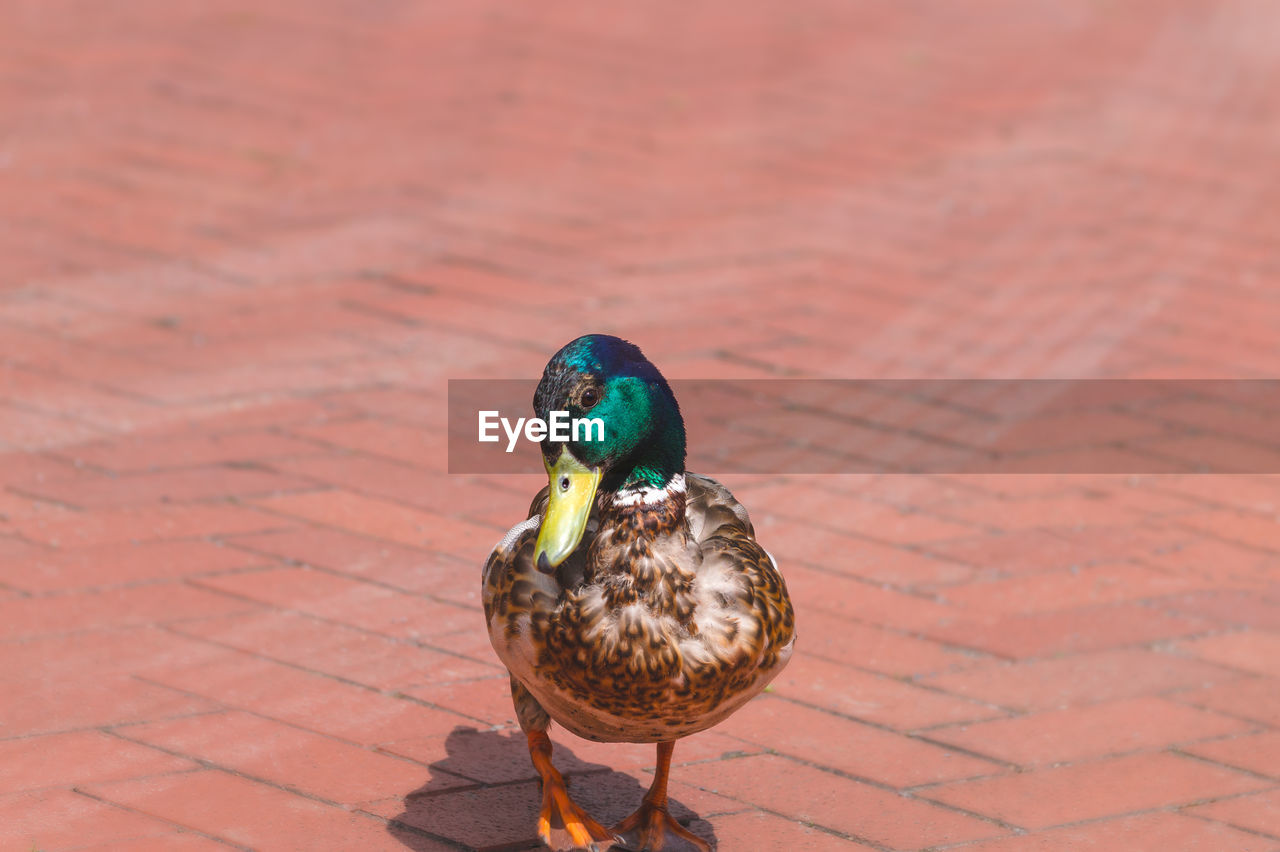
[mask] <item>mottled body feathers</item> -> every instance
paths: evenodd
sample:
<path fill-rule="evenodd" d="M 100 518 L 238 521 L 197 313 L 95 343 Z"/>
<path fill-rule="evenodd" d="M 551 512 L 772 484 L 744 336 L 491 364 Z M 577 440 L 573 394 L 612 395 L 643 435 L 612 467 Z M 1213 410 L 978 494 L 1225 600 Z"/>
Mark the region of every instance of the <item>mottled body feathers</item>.
<path fill-rule="evenodd" d="M 533 560 L 539 523 L 547 511 L 547 488 L 533 500 L 527 520 L 494 549 L 484 569 L 483 602 L 492 644 L 513 677 L 513 697 L 523 727 L 545 726 L 546 714 L 577 735 L 597 741 L 666 742 L 713 726 L 761 691 L 790 658 L 794 637 L 794 618 L 785 585 L 769 554 L 757 543 L 746 510 L 714 479 L 686 473 L 662 488 L 599 493 L 577 550 L 552 572 L 539 571 Z"/>

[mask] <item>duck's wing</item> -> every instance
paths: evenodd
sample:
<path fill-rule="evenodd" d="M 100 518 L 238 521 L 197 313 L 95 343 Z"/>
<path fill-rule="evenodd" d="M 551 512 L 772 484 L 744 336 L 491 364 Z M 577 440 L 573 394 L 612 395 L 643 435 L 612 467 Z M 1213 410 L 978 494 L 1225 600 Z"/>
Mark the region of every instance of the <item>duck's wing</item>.
<path fill-rule="evenodd" d="M 694 587 L 696 642 L 685 642 L 686 671 L 695 685 L 701 680 L 729 679 L 728 692 L 740 688 L 756 692 L 789 660 L 795 632 L 794 614 L 784 581 L 771 555 L 758 543 L 746 509 L 725 487 L 712 478 L 686 473 L 687 500 L 686 512 L 691 532 L 703 555 Z"/>
<path fill-rule="evenodd" d="M 534 559 L 537 535 L 549 502 L 549 489 L 545 487 L 533 498 L 527 519 L 514 526 L 494 548 L 485 565 L 482 577 L 482 601 L 492 645 L 508 668 L 519 677 L 541 661 L 551 621 L 563 600 L 565 590 L 577 587 L 582 583 L 588 545 L 598 527 L 598 520 L 594 512 L 588 521 L 582 545 L 552 573 L 545 573 L 537 569 Z"/>
<path fill-rule="evenodd" d="M 533 559 L 537 536 L 547 502 L 548 489 L 544 488 L 533 500 L 527 519 L 512 527 L 492 551 L 484 567 L 482 577 L 482 602 L 492 644 L 501 659 L 510 668 L 521 660 L 508 658 L 514 654 L 523 659 L 531 649 L 522 649 L 515 646 L 526 644 L 532 635 L 545 633 L 545 624 L 562 589 L 554 576 L 538 571 Z M 543 629 L 534 630 L 535 624 Z"/>

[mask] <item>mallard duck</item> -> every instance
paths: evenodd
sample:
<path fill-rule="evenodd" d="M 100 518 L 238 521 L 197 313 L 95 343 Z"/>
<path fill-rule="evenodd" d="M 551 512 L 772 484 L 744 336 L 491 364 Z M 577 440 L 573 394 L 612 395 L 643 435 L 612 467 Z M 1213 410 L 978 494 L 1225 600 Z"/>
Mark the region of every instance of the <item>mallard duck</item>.
<path fill-rule="evenodd" d="M 669 816 L 666 791 L 674 741 L 717 724 L 759 693 L 790 659 L 794 642 L 794 617 L 785 584 L 771 556 L 756 540 L 746 510 L 720 482 L 684 470 L 687 440 L 679 407 L 666 380 L 634 344 L 609 335 L 583 335 L 561 348 L 547 364 L 533 399 L 536 414 L 545 421 L 554 410 L 603 421 L 603 432 L 577 429 L 576 440 L 540 443 L 549 482 L 533 499 L 527 520 L 514 526 L 494 549 L 483 571 L 483 604 L 492 646 L 510 673 L 512 699 L 543 787 L 537 833 L 548 845 L 567 836 L 572 849 L 597 849 L 615 843 L 629 849 L 661 849 L 669 831 L 705 851 L 710 846 Z M 553 765 L 547 729 L 553 720 L 575 735 L 594 741 L 657 743 L 656 777 L 637 811 L 607 830 L 570 799 L 563 778 Z"/>

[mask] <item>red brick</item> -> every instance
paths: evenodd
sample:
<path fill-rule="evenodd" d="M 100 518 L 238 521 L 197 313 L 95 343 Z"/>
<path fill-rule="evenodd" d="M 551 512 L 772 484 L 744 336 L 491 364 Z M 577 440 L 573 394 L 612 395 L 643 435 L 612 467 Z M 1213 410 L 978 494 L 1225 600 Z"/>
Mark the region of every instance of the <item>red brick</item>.
<path fill-rule="evenodd" d="M 463 570 L 456 559 L 379 539 L 373 539 L 335 529 L 303 527 L 231 539 L 230 543 L 248 550 L 311 566 L 327 568 L 415 592 L 427 592 L 436 597 L 476 607 L 480 606 L 480 587 L 472 572 Z"/>
<path fill-rule="evenodd" d="M 219 433 L 263 428 L 275 430 L 294 424 L 315 424 L 349 417 L 353 412 L 344 406 L 338 398 L 325 396 L 265 400 L 250 398 L 231 399 L 203 405 L 192 414 L 191 421 L 198 421 L 202 428 Z"/>
<path fill-rule="evenodd" d="M 682 771 L 682 780 L 730 797 L 743 800 L 802 822 L 840 832 L 857 839 L 902 850 L 954 843 L 999 835 L 1003 831 L 993 824 L 898 795 L 772 755 L 765 755 L 689 766 Z"/>
<path fill-rule="evenodd" d="M 1280 731 L 1273 730 L 1246 736 L 1238 736 L 1185 746 L 1182 750 L 1203 758 L 1256 773 L 1280 779 Z"/>
<path fill-rule="evenodd" d="M 319 452 L 315 444 L 286 436 L 263 432 L 239 432 L 230 434 L 135 435 L 127 440 L 87 444 L 76 447 L 72 453 L 76 459 L 92 466 L 121 473 L 138 472 L 232 463 L 247 463 Z"/>
<path fill-rule="evenodd" d="M 814 516 L 803 516 L 803 522 L 774 516 L 771 510 L 775 504 L 780 516 L 789 510 L 788 503 L 774 504 L 775 496 L 766 493 L 749 497 L 740 497 L 748 508 L 759 539 L 778 559 L 784 572 L 795 561 L 826 567 L 830 570 L 865 577 L 886 570 L 880 566 L 885 563 L 889 572 L 902 571 L 904 565 L 917 565 L 911 579 L 941 582 L 966 578 L 971 573 L 964 565 L 917 555 L 887 543 L 874 541 L 814 525 L 808 521 Z"/>
<path fill-rule="evenodd" d="M 324 838 L 325 843 L 339 849 L 400 850 L 404 847 L 387 833 L 385 825 L 379 820 L 333 807 L 257 782 L 220 771 L 212 770 L 139 780 L 93 785 L 84 790 L 90 795 L 212 835 L 229 842 L 259 848 L 297 848 L 301 838 Z M 421 848 L 431 850 L 448 848 L 426 842 Z"/>
<path fill-rule="evenodd" d="M 258 605 L 182 584 L 159 583 L 134 587 L 36 597 L 23 597 L 0 601 L 0 638 L 30 638 L 49 635 L 167 623 L 189 619 L 224 615 L 262 609 Z"/>
<path fill-rule="evenodd" d="M 1178 701 L 1199 707 L 1210 709 L 1223 714 L 1255 721 L 1274 726 L 1280 726 L 1280 693 L 1273 678 L 1258 678 L 1221 679 L 1197 689 L 1182 691 L 1173 696 Z"/>
<path fill-rule="evenodd" d="M 49 517 L 38 516 L 18 526 L 24 537 L 56 547 L 72 548 L 164 539 L 206 538 L 213 536 L 225 536 L 273 529 L 284 524 L 278 517 L 236 505 L 216 503 L 153 506 L 142 509 L 108 510 Z"/>
<path fill-rule="evenodd" d="M 224 852 L 227 848 L 225 843 L 189 831 L 151 836 L 144 838 L 136 837 L 128 839 L 128 847 L 131 852 L 186 852 Z M 113 852 L 120 847 L 111 841 L 106 843 L 74 847 L 79 852 Z"/>
<path fill-rule="evenodd" d="M 120 735 L 131 740 L 190 757 L 244 775 L 307 793 L 331 801 L 347 805 L 411 792 L 424 781 L 428 773 L 423 766 L 273 721 L 235 711 L 128 727 L 120 729 Z M 467 782 L 457 779 L 439 786 L 464 786 Z M 440 783 L 445 778 L 436 774 L 432 779 Z"/>
<path fill-rule="evenodd" d="M 1271 517 L 1244 512 L 1218 511 L 1201 513 L 1181 518 L 1180 523 L 1185 527 L 1203 532 L 1211 537 L 1273 553 L 1280 552 L 1280 523 L 1273 512 Z"/>
<path fill-rule="evenodd" d="M 523 517 L 536 488 L 523 498 L 512 497 L 481 480 L 470 480 L 460 476 L 451 476 L 446 487 L 426 487 L 431 480 L 429 473 L 398 461 L 354 454 L 327 454 L 301 457 L 272 462 L 272 468 L 288 474 L 311 478 L 317 482 L 374 497 L 389 500 L 442 515 L 475 517 L 483 522 L 508 527 Z"/>
<path fill-rule="evenodd" d="M 1131 527 L 1092 527 L 1079 531 L 1057 528 L 1052 530 L 1028 529 L 1002 534 L 931 543 L 923 548 L 929 552 L 973 566 L 976 580 L 1079 568 L 1100 563 L 1111 563 L 1164 551 L 1178 538 L 1170 533 Z"/>
<path fill-rule="evenodd" d="M 196 581 L 199 585 L 228 594 L 349 624 L 371 631 L 408 639 L 417 639 L 440 635 L 484 623 L 480 611 L 436 602 L 374 584 L 312 569 L 290 567 L 202 578 Z"/>
<path fill-rule="evenodd" d="M 0 481 L 7 485 L 16 486 L 43 481 L 49 479 L 72 478 L 78 477 L 87 481 L 102 480 L 104 476 L 95 472 L 76 467 L 74 463 L 53 454 L 37 453 L 19 449 L 9 449 L 2 453 L 3 464 L 0 464 Z M 36 507 L 49 505 L 28 499 L 25 501 Z M 0 366 L 0 382 L 6 375 L 4 368 Z"/>
<path fill-rule="evenodd" d="M 1162 478 L 1152 484 L 1160 491 L 1174 493 L 1199 503 L 1242 509 L 1263 514 L 1273 514 L 1280 510 L 1280 492 L 1273 477 L 1244 477 L 1226 474 Z"/>
<path fill-rule="evenodd" d="M 1259 631 L 1238 632 L 1178 643 L 1177 650 L 1181 653 L 1222 665 L 1241 670 L 1280 678 L 1280 635 Z"/>
<path fill-rule="evenodd" d="M 1216 585 L 1235 583 L 1260 584 L 1264 587 L 1273 581 L 1280 562 L 1280 556 L 1240 545 L 1199 536 L 1193 537 L 1145 558 L 1147 562 L 1167 571 L 1175 571 L 1209 579 Z"/>
<path fill-rule="evenodd" d="M 1094 651 L 1179 637 L 1204 632 L 1212 627 L 1211 623 L 1190 617 L 1171 616 L 1137 604 L 1118 604 L 1104 607 L 1092 607 L 1027 614 L 968 617 L 961 615 L 922 629 L 928 636 L 950 643 L 974 648 L 1011 659 L 1022 659 Z"/>
<path fill-rule="evenodd" d="M 1114 505 L 1144 515 L 1144 529 L 1163 530 L 1167 534 L 1174 531 L 1179 520 L 1192 509 L 1185 496 L 1169 493 L 1153 487 L 1168 475 L 1154 472 L 1143 477 L 1112 474 L 1100 477 L 1096 480 L 1096 487 L 1083 489 L 1085 494 L 1106 493 L 1106 499 Z"/>
<path fill-rule="evenodd" d="M 923 684 L 978 700 L 985 700 L 1018 710 L 1049 709 L 1162 693 L 1169 690 L 1231 683 L 1239 678 L 1226 669 L 1171 655 L 1136 649 L 1121 649 L 1067 657 L 1011 664 L 985 663 L 960 672 L 935 675 L 922 679 Z"/>
<path fill-rule="evenodd" d="M 38 849 L 44 852 L 81 848 L 85 841 L 98 842 L 118 849 L 127 843 L 132 848 L 171 836 L 176 826 L 168 822 L 127 811 L 79 793 L 66 790 L 43 790 L 0 796 L 0 842 L 5 848 L 24 850 Z"/>
<path fill-rule="evenodd" d="M 424 551 L 389 542 L 365 537 L 334 529 L 306 526 L 293 526 L 288 528 L 260 534 L 234 536 L 229 541 L 237 546 L 292 562 L 339 571 L 388 583 L 395 579 L 412 576 L 412 572 L 421 566 L 426 557 Z"/>
<path fill-rule="evenodd" d="M 474 624 L 472 628 L 440 636 L 421 643 L 422 644 L 470 659 L 500 665 L 493 651 L 486 629 L 477 629 Z"/>
<path fill-rule="evenodd" d="M 1016 500 L 969 501 L 948 506 L 944 513 L 949 517 L 998 528 L 1006 533 L 1035 528 L 1050 529 L 1057 527 L 1104 526 L 1125 522 L 1136 523 L 1142 519 L 1142 513 L 1122 505 L 1097 492 L 1082 496 L 1075 495 L 1040 497 Z"/>
<path fill-rule="evenodd" d="M 842 498 L 829 494 L 815 493 L 809 498 L 814 508 L 823 507 L 830 512 L 830 506 L 825 504 L 838 503 L 840 521 L 839 534 L 898 544 L 917 544 L 930 541 L 954 539 L 972 535 L 975 531 L 975 526 L 939 518 L 928 513 L 905 510 L 899 507 L 862 500 Z M 812 520 L 818 514 L 792 498 L 780 500 L 779 511 Z M 787 493 L 794 496 L 797 489 L 793 489 Z"/>
<path fill-rule="evenodd" d="M 783 574 L 793 602 L 843 617 L 887 626 L 902 630 L 917 630 L 955 617 L 962 612 L 925 597 L 894 590 L 795 564 L 787 564 L 783 556 L 778 556 Z"/>
<path fill-rule="evenodd" d="M 744 739 L 760 747 L 772 747 L 808 763 L 897 788 L 905 788 L 924 784 L 1000 773 L 1005 769 L 998 764 L 944 749 L 923 741 L 844 719 L 770 696 L 764 696 L 751 702 L 717 727 L 719 732 Z M 785 746 L 778 743 L 778 731 L 788 731 Z"/>
<path fill-rule="evenodd" d="M 65 418 L 57 414 L 47 414 L 14 407 L 0 399 L 0 445 L 20 446 L 30 449 L 52 449 L 102 436 L 106 430 L 75 419 Z"/>
<path fill-rule="evenodd" d="M 261 563 L 260 557 L 205 541 L 178 541 L 140 544 L 125 543 L 51 552 L 13 566 L 20 587 L 33 592 L 42 592 L 114 586 L 138 581 L 182 578 L 238 569 Z"/>
<path fill-rule="evenodd" d="M 159 392 L 165 398 L 189 404 L 220 396 L 227 388 L 269 390 L 281 388 L 269 380 L 278 374 L 282 377 L 293 371 L 304 375 L 315 365 L 315 338 L 289 339 L 263 332 L 262 325 L 287 321 L 310 331 L 316 326 L 323 326 L 334 311 L 321 308 L 286 317 L 258 308 L 249 316 L 237 315 L 235 325 L 249 328 L 221 329 L 194 343 L 185 341 L 154 344 L 146 347 L 146 353 L 176 370 L 209 377 L 207 387 L 162 387 Z M 353 335 L 329 338 L 324 344 L 324 356 L 332 363 L 354 362 L 370 353 Z M 240 374 L 256 360 L 262 366 L 256 371 Z M 343 315 L 353 331 L 359 322 Z"/>
<path fill-rule="evenodd" d="M 0 788 L 10 792 L 133 778 L 198 768 L 196 764 L 188 760 L 128 742 L 99 731 L 78 731 L 68 733 L 0 740 Z"/>
<path fill-rule="evenodd" d="M 427 422 L 440 411 L 442 405 L 446 404 L 444 394 L 429 388 L 413 389 L 379 388 L 348 392 L 334 397 L 332 401 L 369 415 L 376 415 L 404 422 Z"/>
<path fill-rule="evenodd" d="M 427 681 L 442 684 L 494 676 L 501 671 L 497 663 L 483 663 L 421 647 L 415 644 L 291 613 L 271 612 L 187 622 L 173 627 L 176 632 L 208 640 L 240 650 L 384 690 L 398 690 Z"/>
<path fill-rule="evenodd" d="M 871 581 L 905 589 L 914 588 L 927 588 L 967 580 L 975 573 L 973 567 L 900 546 L 890 546 L 871 541 L 861 541 L 851 548 L 846 546 L 844 553 L 818 563 L 824 567 Z"/>
<path fill-rule="evenodd" d="M 976 476 L 921 476 L 909 474 L 883 474 L 860 477 L 852 475 L 835 478 L 825 478 L 818 483 L 820 488 L 849 493 L 879 502 L 906 507 L 929 507 L 935 509 L 953 502 L 969 500 L 990 493 L 975 483 Z"/>
<path fill-rule="evenodd" d="M 1120 848 L 1130 852 L 1203 852 L 1207 850 L 1232 850 L 1236 852 L 1273 852 L 1273 842 L 1225 826 L 1171 813 L 1155 813 L 1104 820 L 1077 826 L 1070 826 L 961 847 L 965 852 L 1049 852 L 1054 849 L 1063 852 L 1111 852 Z"/>
<path fill-rule="evenodd" d="M 1266 442 L 1273 434 L 1265 428 L 1268 421 L 1265 409 L 1259 410 L 1230 405 L 1222 401 L 1202 399 L 1198 400 L 1183 399 L 1164 404 L 1154 405 L 1143 412 L 1160 418 L 1193 425 L 1200 431 L 1215 433 L 1225 433 L 1247 437 L 1259 442 Z"/>
<path fill-rule="evenodd" d="M 987 779 L 956 782 L 931 789 L 922 796 L 1025 828 L 1041 828 L 1235 794 L 1265 787 L 1267 782 L 1227 769 L 1167 753 L 1133 755 Z"/>
<path fill-rule="evenodd" d="M 1238 720 L 1193 709 L 1156 697 L 1142 697 L 1065 710 L 1043 712 L 1015 718 L 989 721 L 931 730 L 929 739 L 1024 766 L 1064 763 L 1140 750 L 1159 749 L 1176 744 L 1247 731 L 1251 726 Z"/>
<path fill-rule="evenodd" d="M 0 535 L 0 558 L 7 563 L 16 563 L 36 558 L 49 553 L 47 549 L 11 535 Z M 12 579 L 6 573 L 6 580 Z M 4 585 L 10 585 L 7 581 Z"/>
<path fill-rule="evenodd" d="M 972 472 L 966 473 L 945 474 L 932 479 L 940 484 L 954 487 L 959 493 L 957 500 L 979 494 L 999 496 L 1007 498 L 1051 497 L 1066 494 L 1078 494 L 1089 489 L 1097 478 L 1063 473 L 1048 473 L 1032 476 L 1021 474 Z"/>
<path fill-rule="evenodd" d="M 0 491 L 0 531 L 7 535 L 24 533 L 29 525 L 48 521 L 53 522 L 69 517 L 75 517 L 79 514 L 66 507 L 13 493 Z M 39 541 L 39 536 L 33 536 L 31 541 Z"/>
<path fill-rule="evenodd" d="M 1268 792 L 1229 799 L 1188 809 L 1186 813 L 1226 823 L 1233 826 L 1250 831 L 1263 833 L 1269 837 L 1280 840 L 1280 790 L 1273 790 Z"/>
<path fill-rule="evenodd" d="M 842 850 L 870 849 L 875 848 L 854 842 L 809 826 L 787 820 L 765 812 L 752 811 L 720 817 L 714 820 L 715 834 L 721 849 L 784 849 L 799 852 L 838 852 Z"/>
<path fill-rule="evenodd" d="M 870 674 L 798 653 L 768 688 L 777 695 L 823 708 L 852 717 L 902 730 L 911 730 L 947 723 L 989 718 L 1000 714 L 996 708 L 882 676 Z"/>
<path fill-rule="evenodd" d="M 368 418 L 360 418 L 343 421 L 332 421 L 323 424 L 292 427 L 292 433 L 326 445 L 366 453 L 413 465 L 426 471 L 441 472 L 445 469 L 446 456 L 444 444 L 431 438 L 431 433 L 422 427 Z M 436 419 L 437 425 L 443 421 Z"/>
<path fill-rule="evenodd" d="M 474 724 L 464 717 L 410 701 L 237 652 L 209 646 L 177 662 L 149 670 L 148 678 L 160 684 L 231 707 L 242 709 L 303 728 L 365 745 L 417 736 L 446 733 L 459 725 Z"/>
<path fill-rule="evenodd" d="M 215 706 L 210 702 L 140 680 L 131 673 L 144 669 L 148 663 L 167 664 L 186 657 L 181 641 L 167 640 L 152 631 L 115 633 L 86 633 L 10 644 L 6 649 L 6 668 L 0 672 L 0 685 L 8 695 L 21 695 L 23 700 L 5 708 L 4 731 L 8 737 L 95 727 L 204 712 Z"/>
<path fill-rule="evenodd" d="M 305 489 L 312 486 L 308 481 L 267 471 L 226 467 L 205 467 L 155 473 L 130 474 L 99 481 L 87 482 L 77 479 L 52 479 L 39 483 L 23 486 L 23 492 L 84 509 L 102 509 L 170 501 L 194 501 L 228 497 L 251 497 Z"/>
<path fill-rule="evenodd" d="M 505 673 L 492 677 L 454 683 L 438 683 L 430 682 L 404 690 L 405 694 L 421 700 L 431 705 L 443 708 L 496 726 L 509 726 L 515 724 L 515 712 L 511 701 L 509 675 Z"/>
<path fill-rule="evenodd" d="M 977 653 L 843 619 L 814 610 L 803 612 L 803 647 L 806 653 L 851 666 L 896 676 L 907 676 L 963 668 L 984 656 Z"/>
<path fill-rule="evenodd" d="M 165 413 L 153 403 L 134 397 L 126 397 L 98 385 L 51 374 L 40 364 L 32 363 L 25 369 L 0 370 L 0 397 L 7 397 L 24 409 L 33 408 L 43 412 L 56 413 L 74 412 L 76 419 L 96 429 L 98 434 L 112 434 L 124 429 L 136 428 L 165 420 Z M 6 317 L 13 305 L 6 304 Z"/>
<path fill-rule="evenodd" d="M 1156 605 L 1167 611 L 1207 618 L 1222 624 L 1257 628 L 1274 631 L 1280 630 L 1280 598 L 1272 599 L 1260 598 L 1257 592 L 1246 592 L 1223 590 L 1215 590 L 1186 595 L 1159 601 Z"/>
<path fill-rule="evenodd" d="M 1203 467 L 1210 463 L 1214 473 L 1239 473 L 1274 472 L 1280 464 L 1280 454 L 1268 447 L 1259 445 L 1255 439 L 1221 435 L 1199 434 L 1181 437 L 1144 440 L 1141 445 L 1143 450 L 1161 457 L 1189 462 L 1192 467 Z M 1261 413 L 1256 413 L 1253 427 L 1260 431 L 1269 419 Z M 1237 415 L 1227 422 L 1234 426 L 1241 421 Z"/>
<path fill-rule="evenodd" d="M 1016 614 L 1040 613 L 1074 607 L 1107 604 L 1165 596 L 1203 587 L 1205 583 L 1189 577 L 1171 575 L 1146 566 L 1123 563 L 1093 565 L 1071 571 L 1063 571 L 1010 578 L 993 582 L 974 583 L 946 589 L 942 594 L 948 602 L 972 610 Z"/>
<path fill-rule="evenodd" d="M 1034 452 L 1118 442 L 1129 443 L 1167 433 L 1167 429 L 1159 423 L 1129 415 L 1105 411 L 1077 411 L 1069 409 L 1027 417 L 1000 434 L 996 444 L 1000 451 L 1008 453 Z"/>
<path fill-rule="evenodd" d="M 256 503 L 262 508 L 285 515 L 413 547 L 434 549 L 459 555 L 481 564 L 502 535 L 500 531 L 413 509 L 391 502 L 342 491 L 320 491 L 272 498 Z"/>
<path fill-rule="evenodd" d="M 295 393 L 314 393 L 334 388 L 363 384 L 373 379 L 368 370 L 360 370 L 369 365 L 353 359 L 325 364 L 306 362 L 277 350 L 280 360 L 263 363 L 195 364 L 188 362 L 179 370 L 154 371 L 151 375 L 140 376 L 123 390 L 145 393 L 169 406 L 198 409 L 215 406 L 230 397 L 245 396 L 269 397 Z"/>

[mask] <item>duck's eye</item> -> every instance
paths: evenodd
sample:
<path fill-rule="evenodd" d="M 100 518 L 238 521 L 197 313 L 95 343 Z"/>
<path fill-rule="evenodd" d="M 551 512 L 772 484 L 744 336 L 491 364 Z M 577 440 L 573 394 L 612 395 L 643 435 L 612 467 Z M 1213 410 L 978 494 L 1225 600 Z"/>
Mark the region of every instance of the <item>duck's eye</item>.
<path fill-rule="evenodd" d="M 599 400 L 599 391 L 593 387 L 589 387 L 581 393 L 580 402 L 581 406 L 584 410 L 592 408 Z"/>
<path fill-rule="evenodd" d="M 568 476 L 562 476 L 559 481 L 559 487 L 562 492 L 567 492 L 570 487 L 570 480 Z"/>

